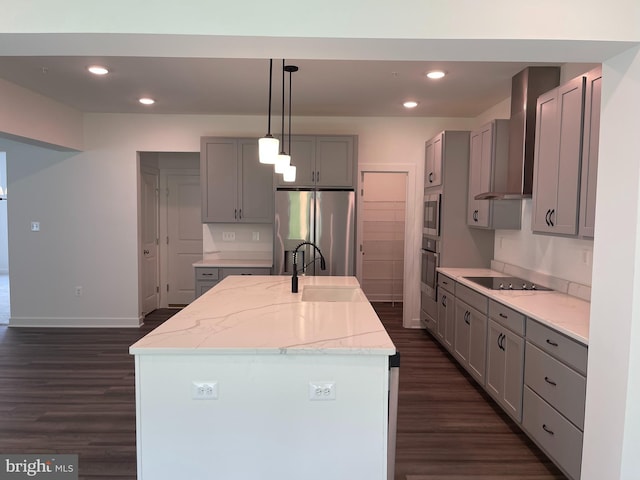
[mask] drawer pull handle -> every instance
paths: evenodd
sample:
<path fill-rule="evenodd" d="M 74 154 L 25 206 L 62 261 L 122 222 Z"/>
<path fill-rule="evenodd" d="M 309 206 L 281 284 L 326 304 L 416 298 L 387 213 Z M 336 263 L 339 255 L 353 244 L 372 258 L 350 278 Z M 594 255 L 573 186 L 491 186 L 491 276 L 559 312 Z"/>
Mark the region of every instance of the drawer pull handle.
<path fill-rule="evenodd" d="M 545 381 L 549 384 L 553 386 L 557 386 L 557 383 L 554 381 L 550 379 L 548 378 L 550 377 L 545 376 Z"/>
<path fill-rule="evenodd" d="M 443 281 L 441 282 L 445 285 L 448 285 L 448 282 L 447 281 Z"/>
<path fill-rule="evenodd" d="M 202 273 L 203 276 L 212 276 L 215 274 L 211 273 Z"/>
<path fill-rule="evenodd" d="M 508 317 L 508 316 L 502 313 L 499 313 L 499 316 L 505 319 L 509 318 Z"/>
<path fill-rule="evenodd" d="M 556 434 L 545 425 L 547 424 L 543 424 L 542 426 L 543 430 L 551 435 L 552 435 Z"/>
<path fill-rule="evenodd" d="M 557 347 L 558 347 L 558 343 L 554 342 L 549 339 L 546 339 L 546 343 L 552 346 Z"/>
<path fill-rule="evenodd" d="M 464 315 L 464 320 L 467 325 L 470 325 L 470 319 L 469 321 L 470 313 L 469 311 L 466 311 Z"/>

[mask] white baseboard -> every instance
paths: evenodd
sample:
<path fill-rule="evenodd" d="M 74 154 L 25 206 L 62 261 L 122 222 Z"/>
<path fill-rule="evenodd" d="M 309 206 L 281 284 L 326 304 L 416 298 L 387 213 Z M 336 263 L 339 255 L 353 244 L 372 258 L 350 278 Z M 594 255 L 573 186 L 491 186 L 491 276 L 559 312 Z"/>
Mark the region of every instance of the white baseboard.
<path fill-rule="evenodd" d="M 423 328 L 420 322 L 420 319 L 418 318 L 413 318 L 408 325 L 403 325 L 404 328 L 408 328 L 417 329 Z"/>
<path fill-rule="evenodd" d="M 131 318 L 110 318 L 102 317 L 88 318 L 84 317 L 80 318 L 31 317 L 14 317 L 12 316 L 9 321 L 9 327 L 57 328 L 139 328 L 143 323 L 143 317 Z"/>

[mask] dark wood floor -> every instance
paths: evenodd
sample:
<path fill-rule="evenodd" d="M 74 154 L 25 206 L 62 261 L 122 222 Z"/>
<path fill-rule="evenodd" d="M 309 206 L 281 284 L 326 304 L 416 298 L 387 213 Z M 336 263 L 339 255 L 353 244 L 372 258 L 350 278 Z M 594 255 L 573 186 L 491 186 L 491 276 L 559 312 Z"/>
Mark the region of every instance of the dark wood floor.
<path fill-rule="evenodd" d="M 0 326 L 0 453 L 71 453 L 79 455 L 80 479 L 132 480 L 136 478 L 134 366 L 127 349 L 130 345 L 171 316 L 174 310 L 158 310 L 147 317 L 142 329 L 22 329 Z M 459 480 L 464 479 L 537 480 L 564 479 L 562 475 L 527 439 L 506 415 L 501 412 L 439 345 L 421 330 L 408 330 L 401 327 L 402 305 L 376 304 L 375 307 L 402 355 L 400 382 L 396 480 Z"/>

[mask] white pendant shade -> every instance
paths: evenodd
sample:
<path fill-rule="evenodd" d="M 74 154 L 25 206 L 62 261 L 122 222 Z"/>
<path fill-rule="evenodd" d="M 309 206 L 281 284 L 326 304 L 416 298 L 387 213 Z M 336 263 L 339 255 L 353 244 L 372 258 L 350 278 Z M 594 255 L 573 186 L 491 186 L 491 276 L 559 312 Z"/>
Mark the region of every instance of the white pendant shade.
<path fill-rule="evenodd" d="M 275 172 L 280 174 L 284 174 L 286 167 L 287 169 L 290 165 L 290 156 L 282 153 L 277 156 L 275 166 Z"/>
<path fill-rule="evenodd" d="M 283 173 L 283 180 L 286 182 L 294 182 L 296 179 L 296 167 L 293 165 L 289 165 L 285 170 Z"/>
<path fill-rule="evenodd" d="M 279 150 L 279 139 L 269 136 L 259 138 L 259 162 L 265 164 L 275 164 L 278 156 Z"/>

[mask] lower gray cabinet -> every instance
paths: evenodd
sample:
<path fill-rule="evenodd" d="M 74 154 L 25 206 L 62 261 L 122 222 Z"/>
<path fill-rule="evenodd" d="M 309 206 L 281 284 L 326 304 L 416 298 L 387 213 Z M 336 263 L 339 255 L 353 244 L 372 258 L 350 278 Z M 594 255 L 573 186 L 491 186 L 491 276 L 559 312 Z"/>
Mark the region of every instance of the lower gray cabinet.
<path fill-rule="evenodd" d="M 471 374 L 480 385 L 485 386 L 486 345 L 487 323 L 487 315 L 484 313 L 470 306 L 456 297 L 454 355 L 462 366 Z"/>
<path fill-rule="evenodd" d="M 195 284 L 196 298 L 198 298 L 216 285 L 223 279 L 231 275 L 271 275 L 271 268 L 253 267 L 248 268 L 240 267 L 226 267 L 222 268 L 218 267 L 195 267 Z"/>
<path fill-rule="evenodd" d="M 523 413 L 523 428 L 552 460 L 572 479 L 580 479 L 586 390 L 587 347 L 538 322 L 527 319 L 527 332 L 524 398 Z"/>
<path fill-rule="evenodd" d="M 524 339 L 490 318 L 488 326 L 486 390 L 502 407 L 513 419 L 520 423 L 522 418 L 522 403 L 524 356 Z"/>
<path fill-rule="evenodd" d="M 446 349 L 453 353 L 455 325 L 455 298 L 454 293 L 441 288 L 438 303 L 437 337 Z"/>

